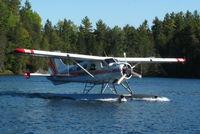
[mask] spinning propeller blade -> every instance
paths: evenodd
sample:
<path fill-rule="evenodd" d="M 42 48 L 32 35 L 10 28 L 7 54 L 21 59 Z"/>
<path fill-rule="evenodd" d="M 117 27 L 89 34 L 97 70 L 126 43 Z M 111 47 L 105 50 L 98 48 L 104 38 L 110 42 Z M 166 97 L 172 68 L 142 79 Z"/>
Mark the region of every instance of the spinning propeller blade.
<path fill-rule="evenodd" d="M 125 62 L 124 67 L 125 65 L 125 69 L 131 69 L 131 72 L 129 73 L 130 70 L 126 70 L 125 73 L 126 74 L 124 74 L 118 79 L 117 84 L 121 84 L 125 79 L 128 79 L 132 77 L 132 76 L 136 76 L 137 77 L 142 78 L 142 75 L 139 74 L 135 72 L 134 71 L 133 69 L 140 63 L 138 63 L 132 66 L 127 62 L 126 57 L 126 52 L 124 52 L 124 56 Z M 131 68 L 128 68 L 129 67 Z"/>
<path fill-rule="evenodd" d="M 138 65 L 140 64 L 138 63 L 136 64 L 131 67 L 132 69 L 132 75 L 133 75 L 137 77 L 142 78 L 142 75 L 138 73 L 136 73 L 133 69 Z"/>
<path fill-rule="evenodd" d="M 132 75 L 136 76 L 140 78 L 142 78 L 142 75 L 139 74 L 133 71 L 132 70 Z"/>
<path fill-rule="evenodd" d="M 117 84 L 121 84 L 124 80 L 126 76 L 126 74 L 122 75 L 122 76 L 117 82 Z"/>
<path fill-rule="evenodd" d="M 125 63 L 126 62 L 127 62 L 126 56 L 126 52 L 124 52 Z"/>
<path fill-rule="evenodd" d="M 121 84 L 126 78 L 126 75 L 128 74 L 126 74 L 122 75 L 122 76 L 117 82 L 117 84 Z M 126 52 L 124 52 L 124 57 L 127 64 L 126 57 Z"/>

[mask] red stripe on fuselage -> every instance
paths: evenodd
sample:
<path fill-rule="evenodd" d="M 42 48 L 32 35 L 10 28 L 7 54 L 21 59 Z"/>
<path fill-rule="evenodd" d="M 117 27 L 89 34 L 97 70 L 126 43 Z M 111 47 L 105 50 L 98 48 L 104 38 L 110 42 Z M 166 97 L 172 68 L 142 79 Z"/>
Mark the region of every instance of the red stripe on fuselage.
<path fill-rule="evenodd" d="M 97 75 L 101 74 L 112 73 L 121 72 L 121 70 L 120 69 L 116 69 L 114 70 L 105 70 L 93 71 L 89 72 L 93 75 Z M 74 72 L 72 73 L 69 74 L 73 77 L 77 77 L 80 76 L 89 75 L 85 72 Z"/>

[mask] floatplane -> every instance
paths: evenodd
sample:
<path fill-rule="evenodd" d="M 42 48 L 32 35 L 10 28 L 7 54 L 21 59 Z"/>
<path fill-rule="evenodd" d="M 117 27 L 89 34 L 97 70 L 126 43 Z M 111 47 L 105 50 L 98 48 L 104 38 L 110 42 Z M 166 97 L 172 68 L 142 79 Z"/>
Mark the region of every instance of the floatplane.
<path fill-rule="evenodd" d="M 124 53 L 124 57 L 108 57 L 87 55 L 68 53 L 57 52 L 37 50 L 16 48 L 12 53 L 17 55 L 34 56 L 49 58 L 49 63 L 48 74 L 32 73 L 26 72 L 28 73 L 22 74 L 29 79 L 32 76 L 43 76 L 55 84 L 60 84 L 72 82 L 76 82 L 85 83 L 85 87 L 83 89 L 83 93 L 79 94 L 63 94 L 58 96 L 74 99 L 87 100 L 101 100 L 112 99 L 120 101 L 125 101 L 130 98 L 144 98 L 148 97 L 155 98 L 158 96 L 151 95 L 147 95 L 135 94 L 132 89 L 131 89 L 127 80 L 134 76 L 142 78 L 142 75 L 134 71 L 134 68 L 140 64 L 147 63 L 174 63 L 178 62 L 179 63 L 186 62 L 186 59 L 182 58 L 160 58 L 150 57 L 144 58 L 130 57 L 126 57 L 126 53 Z M 98 94 L 92 94 L 91 91 L 97 85 L 101 85 L 101 87 Z M 118 94 L 119 89 L 116 88 L 116 85 L 120 85 L 126 92 L 126 94 Z M 62 60 L 68 60 L 74 63 L 74 65 L 68 65 L 64 64 Z M 105 92 L 108 88 L 112 92 L 108 94 Z"/>

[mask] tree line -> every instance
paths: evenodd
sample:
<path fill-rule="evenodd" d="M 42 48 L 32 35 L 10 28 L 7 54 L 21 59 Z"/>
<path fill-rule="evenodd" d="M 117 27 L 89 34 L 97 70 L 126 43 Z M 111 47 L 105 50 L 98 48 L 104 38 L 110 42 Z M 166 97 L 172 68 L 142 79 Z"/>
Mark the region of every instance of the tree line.
<path fill-rule="evenodd" d="M 25 48 L 45 50 L 66 52 L 83 54 L 96 55 L 123 56 L 124 51 L 130 57 L 182 57 L 187 59 L 186 64 L 160 64 L 140 65 L 137 69 L 147 76 L 187 77 L 200 77 L 200 72 L 199 68 L 200 64 L 200 15 L 198 11 L 190 12 L 167 13 L 162 21 L 156 17 L 155 18 L 151 27 L 150 28 L 146 19 L 138 28 L 130 25 L 126 25 L 123 27 L 115 26 L 112 28 L 108 26 L 101 20 L 96 21 L 96 27 L 94 27 L 87 16 L 83 18 L 80 26 L 73 23 L 73 21 L 65 19 L 54 25 L 50 20 L 46 20 L 46 24 L 42 25 L 41 18 L 37 12 L 33 11 L 29 1 L 25 2 L 24 6 L 21 6 L 21 0 L 0 0 L 0 72 L 12 72 L 16 74 L 22 73 L 28 69 L 32 72 L 39 70 L 47 70 L 48 60 L 41 58 L 11 55 L 7 54 L 17 48 Z"/>

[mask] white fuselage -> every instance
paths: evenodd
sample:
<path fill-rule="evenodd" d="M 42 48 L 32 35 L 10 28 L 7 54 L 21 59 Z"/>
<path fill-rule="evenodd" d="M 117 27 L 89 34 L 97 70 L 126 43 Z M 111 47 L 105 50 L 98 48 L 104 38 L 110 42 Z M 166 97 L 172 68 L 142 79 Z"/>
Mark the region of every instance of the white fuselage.
<path fill-rule="evenodd" d="M 47 78 L 52 81 L 55 84 L 60 84 L 68 82 L 74 82 L 93 83 L 97 84 L 108 83 L 112 83 L 117 81 L 122 75 L 122 69 L 124 65 L 124 63 L 116 62 L 109 63 L 97 62 L 90 62 L 86 61 L 88 62 L 80 62 L 80 65 L 85 69 L 91 74 L 95 77 L 92 77 L 86 72 L 77 65 L 66 66 L 59 75 L 54 75 Z"/>

